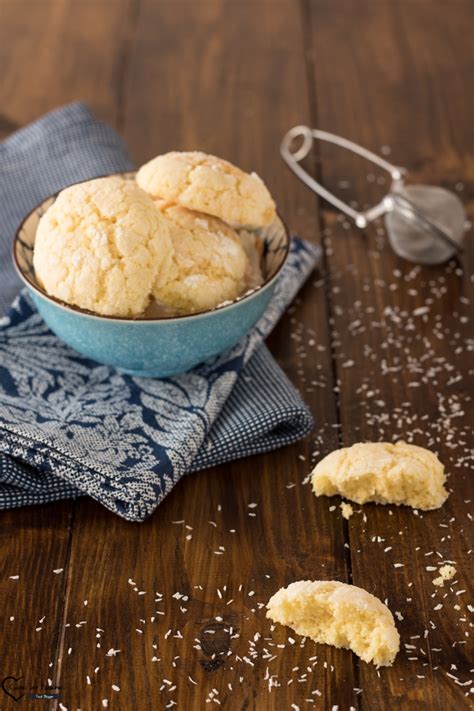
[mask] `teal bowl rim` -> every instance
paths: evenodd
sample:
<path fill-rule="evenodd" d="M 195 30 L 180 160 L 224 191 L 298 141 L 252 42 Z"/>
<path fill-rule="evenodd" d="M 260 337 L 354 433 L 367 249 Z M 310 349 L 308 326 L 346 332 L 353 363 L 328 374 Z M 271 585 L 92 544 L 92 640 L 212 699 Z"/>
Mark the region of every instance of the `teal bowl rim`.
<path fill-rule="evenodd" d="M 190 314 L 171 316 L 135 318 L 127 318 L 116 316 L 100 315 L 70 304 L 48 294 L 36 283 L 32 281 L 22 270 L 18 262 L 16 251 L 16 244 L 20 240 L 19 236 L 26 222 L 34 212 L 40 208 L 47 200 L 57 197 L 61 191 L 57 191 L 44 199 L 28 212 L 16 230 L 12 244 L 12 259 L 17 273 L 26 286 L 54 305 L 68 312 L 74 313 L 91 318 L 105 321 L 124 322 L 136 324 L 145 324 L 198 319 L 212 314 L 216 314 L 237 307 L 242 303 L 253 298 L 268 288 L 277 279 L 286 263 L 290 252 L 290 244 L 291 240 L 286 223 L 277 210 L 277 215 L 283 226 L 286 239 L 285 250 L 281 263 L 273 275 L 256 288 L 227 304 L 222 306 Z M 125 172 L 105 175 L 94 178 L 120 176 L 134 174 L 134 170 Z"/>

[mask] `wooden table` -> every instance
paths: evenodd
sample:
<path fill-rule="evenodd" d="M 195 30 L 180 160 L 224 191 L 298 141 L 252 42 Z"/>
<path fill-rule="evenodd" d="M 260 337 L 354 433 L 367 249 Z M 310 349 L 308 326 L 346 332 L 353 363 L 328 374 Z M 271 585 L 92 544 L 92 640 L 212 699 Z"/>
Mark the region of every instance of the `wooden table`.
<path fill-rule="evenodd" d="M 228 709 L 468 709 L 472 677 L 469 661 L 469 571 L 472 439 L 472 351 L 472 232 L 463 259 L 437 268 L 420 268 L 393 255 L 381 223 L 361 232 L 322 203 L 293 176 L 279 158 L 279 142 L 286 129 L 299 122 L 340 133 L 410 169 L 413 181 L 444 185 L 458 192 L 473 217 L 474 105 L 472 97 L 474 13 L 470 0 L 200 0 L 0 0 L 0 128 L 3 136 L 58 105 L 80 98 L 123 134 L 137 163 L 171 149 L 203 149 L 263 175 L 292 230 L 324 246 L 324 263 L 268 340 L 273 353 L 309 404 L 317 422 L 312 436 L 295 447 L 232 463 L 182 480 L 150 519 L 141 524 L 129 524 L 88 499 L 1 513 L 1 675 L 21 677 L 27 689 L 50 680 L 60 688 L 61 702 L 12 700 L 0 691 L 0 708 L 83 709 L 151 710 L 173 708 L 191 711 L 219 706 Z M 402 438 L 433 448 L 445 463 L 452 492 L 443 509 L 423 514 L 401 507 L 366 505 L 345 521 L 337 498 L 316 500 L 305 480 L 313 462 L 335 448 L 358 441 Z M 403 646 L 393 667 L 377 671 L 347 651 L 306 643 L 280 626 L 272 631 L 263 606 L 280 586 L 309 577 L 353 582 L 385 600 L 396 615 Z M 375 202 L 386 188 L 371 167 L 343 152 L 319 148 L 312 169 L 329 188 L 361 205 Z M 440 590 L 432 584 L 440 563 L 454 561 L 456 578 Z"/>

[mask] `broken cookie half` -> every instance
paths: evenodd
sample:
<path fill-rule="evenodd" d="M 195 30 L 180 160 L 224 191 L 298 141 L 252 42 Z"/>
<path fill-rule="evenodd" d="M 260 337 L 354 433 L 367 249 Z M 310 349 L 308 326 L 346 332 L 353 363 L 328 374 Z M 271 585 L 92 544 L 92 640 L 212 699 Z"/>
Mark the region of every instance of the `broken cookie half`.
<path fill-rule="evenodd" d="M 400 441 L 395 444 L 385 442 L 369 443 L 360 443 L 332 452 L 317 464 L 312 473 L 312 486 L 316 496 L 325 495 L 330 496 L 338 494 L 360 504 L 371 502 L 386 504 L 406 505 L 423 510 L 429 510 L 441 507 L 449 495 L 445 487 L 446 478 L 443 465 L 435 454 L 424 448 Z"/>
<path fill-rule="evenodd" d="M 372 662 L 378 666 L 391 666 L 400 647 L 400 638 L 391 612 L 379 599 L 361 588 L 336 581 L 304 581 L 291 583 L 274 594 L 267 604 L 267 617 L 274 621 L 292 628 L 296 633 L 310 638 L 317 643 L 322 643 L 350 649 L 365 662 Z"/>

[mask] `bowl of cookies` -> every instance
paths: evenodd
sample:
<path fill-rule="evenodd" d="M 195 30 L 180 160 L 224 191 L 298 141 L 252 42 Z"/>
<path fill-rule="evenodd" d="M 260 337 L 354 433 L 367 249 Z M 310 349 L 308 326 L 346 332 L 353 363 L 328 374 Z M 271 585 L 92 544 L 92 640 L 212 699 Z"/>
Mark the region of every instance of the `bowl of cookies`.
<path fill-rule="evenodd" d="M 72 185 L 42 202 L 25 219 L 14 236 L 13 255 L 16 268 L 41 316 L 58 337 L 84 356 L 136 376 L 163 377 L 183 372 L 235 345 L 259 320 L 270 300 L 289 252 L 289 236 L 266 186 L 255 173 L 248 174 L 224 160 L 199 152 L 172 152 L 154 158 L 135 173 L 116 174 Z"/>

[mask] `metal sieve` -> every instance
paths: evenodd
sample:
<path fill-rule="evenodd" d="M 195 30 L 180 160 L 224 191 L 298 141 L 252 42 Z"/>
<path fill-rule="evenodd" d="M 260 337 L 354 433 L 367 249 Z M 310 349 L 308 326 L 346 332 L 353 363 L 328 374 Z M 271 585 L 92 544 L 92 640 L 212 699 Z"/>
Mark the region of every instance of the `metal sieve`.
<path fill-rule="evenodd" d="M 293 172 L 309 187 L 328 202 L 351 218 L 357 226 L 362 229 L 383 215 L 390 243 L 396 254 L 412 262 L 430 265 L 439 264 L 462 252 L 466 219 L 465 210 L 460 200 L 453 192 L 436 186 L 416 185 L 405 185 L 406 169 L 393 165 L 379 156 L 353 142 L 328 132 L 303 126 L 295 126 L 286 133 L 281 144 L 281 155 Z M 357 154 L 390 173 L 391 183 L 389 191 L 378 204 L 362 212 L 357 211 L 330 192 L 306 172 L 300 163 L 309 154 L 315 139 L 331 143 Z M 298 141 L 302 141 L 298 148 L 293 148 Z"/>

